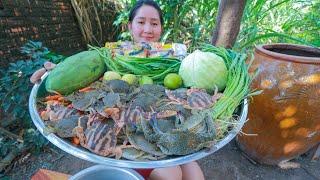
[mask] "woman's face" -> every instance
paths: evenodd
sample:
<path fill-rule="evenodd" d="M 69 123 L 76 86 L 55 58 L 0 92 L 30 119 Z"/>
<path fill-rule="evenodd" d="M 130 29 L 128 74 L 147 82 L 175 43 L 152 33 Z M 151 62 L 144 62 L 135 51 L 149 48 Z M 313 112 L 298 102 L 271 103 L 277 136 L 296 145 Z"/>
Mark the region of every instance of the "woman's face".
<path fill-rule="evenodd" d="M 138 9 L 136 14 L 132 21 L 128 25 L 128 27 L 135 42 L 155 42 L 159 41 L 161 36 L 162 30 L 159 13 L 158 12 L 154 7 L 146 5 L 143 5 Z"/>

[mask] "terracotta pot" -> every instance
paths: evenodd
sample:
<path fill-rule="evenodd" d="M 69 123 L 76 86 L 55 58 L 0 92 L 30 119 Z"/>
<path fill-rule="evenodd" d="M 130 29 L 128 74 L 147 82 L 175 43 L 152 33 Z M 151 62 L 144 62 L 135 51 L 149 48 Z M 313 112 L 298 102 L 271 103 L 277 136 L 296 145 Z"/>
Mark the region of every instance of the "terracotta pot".
<path fill-rule="evenodd" d="M 273 44 L 267 45 L 257 46 L 255 50 L 254 62 L 250 69 L 252 72 L 257 70 L 257 75 L 252 84 L 253 89 L 263 90 L 262 94 L 253 97 L 250 103 L 248 116 L 249 120 L 242 130 L 246 135 L 239 135 L 237 138 L 239 146 L 249 157 L 261 163 L 270 164 L 277 164 L 282 161 L 294 158 L 304 153 L 320 142 L 320 49 L 304 46 L 289 44 Z"/>

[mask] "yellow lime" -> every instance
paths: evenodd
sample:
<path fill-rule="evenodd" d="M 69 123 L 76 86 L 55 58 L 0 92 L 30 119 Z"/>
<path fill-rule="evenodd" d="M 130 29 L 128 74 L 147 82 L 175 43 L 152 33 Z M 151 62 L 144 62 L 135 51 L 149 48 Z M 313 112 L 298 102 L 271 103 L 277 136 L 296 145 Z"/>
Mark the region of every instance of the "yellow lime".
<path fill-rule="evenodd" d="M 142 76 L 139 81 L 140 86 L 141 85 L 148 84 L 153 84 L 153 82 L 152 78 L 151 78 L 147 76 Z"/>
<path fill-rule="evenodd" d="M 112 71 L 108 71 L 104 73 L 103 79 L 107 81 L 111 80 L 120 79 L 121 79 L 121 75 L 119 73 Z"/>
<path fill-rule="evenodd" d="M 175 89 L 179 88 L 182 84 L 182 80 L 181 76 L 176 73 L 169 73 L 164 79 L 164 86 L 169 89 Z"/>
<path fill-rule="evenodd" d="M 126 74 L 122 76 L 121 80 L 125 81 L 129 84 L 132 85 L 136 84 L 138 80 L 136 76 L 133 74 Z"/>

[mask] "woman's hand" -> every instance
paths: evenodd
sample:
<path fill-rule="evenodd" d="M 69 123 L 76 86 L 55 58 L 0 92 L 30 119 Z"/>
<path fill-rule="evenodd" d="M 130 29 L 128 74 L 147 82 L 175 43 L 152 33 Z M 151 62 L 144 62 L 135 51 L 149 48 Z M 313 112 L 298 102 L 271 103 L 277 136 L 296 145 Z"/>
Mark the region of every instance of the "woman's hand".
<path fill-rule="evenodd" d="M 41 68 L 34 72 L 30 78 L 30 82 L 34 84 L 40 81 L 42 76 L 48 71 L 52 70 L 52 69 L 57 65 L 51 62 L 48 61 L 44 63 L 43 68 Z"/>

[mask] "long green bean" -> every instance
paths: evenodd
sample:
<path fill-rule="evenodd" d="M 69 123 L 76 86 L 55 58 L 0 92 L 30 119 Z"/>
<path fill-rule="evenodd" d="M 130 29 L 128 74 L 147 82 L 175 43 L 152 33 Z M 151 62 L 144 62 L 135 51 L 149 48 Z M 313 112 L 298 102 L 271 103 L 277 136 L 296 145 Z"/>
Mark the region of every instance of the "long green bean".
<path fill-rule="evenodd" d="M 123 74 L 132 73 L 139 76 L 148 76 L 153 79 L 157 83 L 162 83 L 165 76 L 169 73 L 178 73 L 181 62 L 180 60 L 175 58 L 159 57 L 149 57 L 145 58 L 128 56 L 124 56 L 116 54 L 112 57 L 110 49 L 105 48 L 100 48 L 90 47 L 98 51 L 105 62 L 109 70 L 115 71 L 123 75 Z"/>

